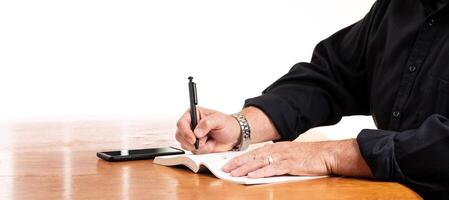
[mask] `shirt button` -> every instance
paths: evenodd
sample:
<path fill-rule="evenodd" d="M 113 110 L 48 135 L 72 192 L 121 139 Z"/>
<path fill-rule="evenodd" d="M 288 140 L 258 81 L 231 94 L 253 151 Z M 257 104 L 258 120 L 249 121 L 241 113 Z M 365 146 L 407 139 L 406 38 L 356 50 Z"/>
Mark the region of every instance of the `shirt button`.
<path fill-rule="evenodd" d="M 434 19 L 430 19 L 428 22 L 428 26 L 430 27 L 434 25 L 435 21 Z"/>
<path fill-rule="evenodd" d="M 410 72 L 412 72 L 416 71 L 416 66 L 414 65 L 410 65 L 408 69 L 409 69 Z"/>
<path fill-rule="evenodd" d="M 393 114 L 394 117 L 399 117 L 400 116 L 400 112 L 398 111 L 394 111 Z"/>

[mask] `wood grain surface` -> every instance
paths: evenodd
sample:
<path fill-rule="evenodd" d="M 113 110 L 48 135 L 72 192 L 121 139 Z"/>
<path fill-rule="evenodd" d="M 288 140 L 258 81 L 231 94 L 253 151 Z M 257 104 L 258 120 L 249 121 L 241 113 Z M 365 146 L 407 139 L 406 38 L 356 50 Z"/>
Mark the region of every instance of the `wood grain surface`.
<path fill-rule="evenodd" d="M 0 199 L 215 199 L 372 199 L 421 199 L 418 195 L 409 189 L 397 183 L 339 177 L 333 177 L 307 181 L 277 184 L 245 186 L 231 183 L 218 179 L 209 173 L 195 174 L 182 167 L 165 167 L 152 164 L 152 160 L 111 163 L 98 159 L 95 154 L 100 151 L 134 148 L 160 147 L 174 145 L 178 145 L 174 139 L 175 121 L 170 120 L 66 120 L 15 122 L 4 123 L 0 124 Z"/>

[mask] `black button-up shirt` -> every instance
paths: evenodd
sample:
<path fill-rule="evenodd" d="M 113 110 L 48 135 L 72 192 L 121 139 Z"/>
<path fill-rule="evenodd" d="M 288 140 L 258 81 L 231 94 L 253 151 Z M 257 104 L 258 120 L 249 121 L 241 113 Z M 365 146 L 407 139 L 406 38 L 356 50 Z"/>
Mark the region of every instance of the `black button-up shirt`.
<path fill-rule="evenodd" d="M 342 116 L 353 115 L 372 115 L 378 128 L 374 130 L 362 130 L 357 139 L 363 156 L 376 178 L 400 182 L 416 191 L 425 198 L 449 198 L 449 119 L 449 43 L 449 8 L 447 0 L 378 0 L 367 15 L 360 21 L 336 33 L 318 44 L 315 49 L 310 63 L 299 63 L 293 66 L 289 72 L 266 89 L 261 96 L 246 100 L 245 106 L 256 106 L 263 110 L 272 120 L 283 140 L 293 140 L 300 134 L 313 127 L 338 123 Z"/>

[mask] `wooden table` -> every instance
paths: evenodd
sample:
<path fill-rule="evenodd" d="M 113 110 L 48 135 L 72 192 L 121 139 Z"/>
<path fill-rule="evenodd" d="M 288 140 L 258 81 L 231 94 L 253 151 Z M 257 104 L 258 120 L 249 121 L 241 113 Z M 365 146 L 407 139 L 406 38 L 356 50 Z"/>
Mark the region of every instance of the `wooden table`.
<path fill-rule="evenodd" d="M 336 177 L 300 182 L 278 184 L 247 186 L 239 185 L 220 180 L 209 174 L 195 174 L 186 169 L 165 167 L 152 164 L 152 160 L 115 163 L 109 163 L 99 159 L 94 155 L 98 151 L 111 150 L 127 148 L 139 148 L 178 145 L 174 139 L 174 119 L 160 121 L 154 120 L 96 120 L 78 121 L 74 120 L 9 123 L 0 124 L 0 199 L 215 199 L 367 199 L 419 199 L 420 197 L 408 188 L 396 183 L 381 182 L 349 178 Z"/>

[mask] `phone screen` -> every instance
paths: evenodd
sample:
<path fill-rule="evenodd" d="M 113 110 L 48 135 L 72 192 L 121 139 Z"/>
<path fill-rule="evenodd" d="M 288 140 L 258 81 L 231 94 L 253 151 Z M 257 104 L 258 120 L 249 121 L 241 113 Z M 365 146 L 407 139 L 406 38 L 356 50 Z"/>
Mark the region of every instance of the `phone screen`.
<path fill-rule="evenodd" d="M 165 147 L 161 148 L 139 149 L 124 150 L 114 151 L 102 152 L 98 152 L 97 155 L 98 157 L 108 161 L 121 161 L 134 160 L 151 159 L 157 156 L 170 155 L 182 154 L 186 153 L 182 150 L 172 147 Z"/>

